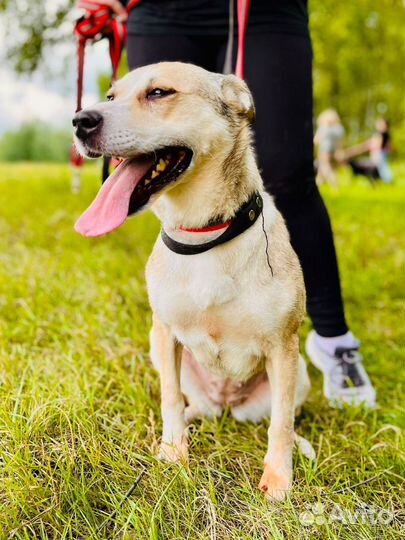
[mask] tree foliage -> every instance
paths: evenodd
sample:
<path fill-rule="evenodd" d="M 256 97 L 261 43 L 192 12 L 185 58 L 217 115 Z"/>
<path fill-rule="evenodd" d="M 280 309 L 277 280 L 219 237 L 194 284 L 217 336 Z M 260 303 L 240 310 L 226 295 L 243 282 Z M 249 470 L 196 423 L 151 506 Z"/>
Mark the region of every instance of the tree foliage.
<path fill-rule="evenodd" d="M 315 113 L 332 106 L 338 110 L 353 141 L 370 133 L 374 119 L 379 115 L 387 116 L 392 122 L 398 147 L 405 144 L 405 32 L 405 8 L 403 0 L 357 0 L 353 2 L 338 2 L 331 0 L 310 0 L 310 20 L 314 52 Z M 6 52 L 17 72 L 31 72 L 39 66 L 46 47 L 64 39 L 72 39 L 68 14 L 74 0 L 0 0 L 0 10 L 3 14 L 9 38 L 6 42 Z"/>
<path fill-rule="evenodd" d="M 70 132 L 59 130 L 40 122 L 30 122 L 22 125 L 15 131 L 9 132 L 4 135 L 0 141 L 0 161 L 33 161 L 56 162 L 66 162 L 68 158 L 72 140 Z"/>
<path fill-rule="evenodd" d="M 314 52 L 314 72 L 315 106 L 316 112 L 332 106 L 338 110 L 353 140 L 370 132 L 377 115 L 388 117 L 397 133 L 397 147 L 400 141 L 405 143 L 404 119 L 405 98 L 405 7 L 402 0 L 356 0 L 356 2 L 339 2 L 312 0 L 311 5 L 310 18 Z"/>
<path fill-rule="evenodd" d="M 63 39 L 71 39 L 71 25 L 65 23 L 75 0 L 0 0 L 0 14 L 3 13 L 5 34 L 6 56 L 12 63 L 15 70 L 20 73 L 32 72 L 36 70 L 42 61 L 45 47 L 59 42 Z"/>

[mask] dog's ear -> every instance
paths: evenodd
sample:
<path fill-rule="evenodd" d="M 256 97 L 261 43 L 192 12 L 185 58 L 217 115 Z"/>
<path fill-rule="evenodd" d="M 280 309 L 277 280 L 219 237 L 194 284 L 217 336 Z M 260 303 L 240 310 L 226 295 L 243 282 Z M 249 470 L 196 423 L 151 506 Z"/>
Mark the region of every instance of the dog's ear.
<path fill-rule="evenodd" d="M 222 99 L 225 104 L 239 115 L 244 117 L 251 123 L 253 123 L 255 119 L 255 109 L 252 95 L 246 83 L 242 80 L 234 75 L 227 75 L 222 77 L 221 85 Z"/>

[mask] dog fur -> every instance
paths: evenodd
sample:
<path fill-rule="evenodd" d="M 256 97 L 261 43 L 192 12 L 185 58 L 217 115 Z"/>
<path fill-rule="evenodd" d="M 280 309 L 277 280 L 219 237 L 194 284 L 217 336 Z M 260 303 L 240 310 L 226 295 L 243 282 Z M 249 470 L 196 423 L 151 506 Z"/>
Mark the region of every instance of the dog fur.
<path fill-rule="evenodd" d="M 259 487 L 271 499 L 282 499 L 290 488 L 292 480 L 292 453 L 294 441 L 294 413 L 305 401 L 310 386 L 305 363 L 299 354 L 298 331 L 304 314 L 305 300 L 304 284 L 299 262 L 290 244 L 286 226 L 271 197 L 265 192 L 252 147 L 251 124 L 254 114 L 253 100 L 247 85 L 233 75 L 213 74 L 193 65 L 178 63 L 160 63 L 135 70 L 114 85 L 111 91 L 114 100 L 91 108 L 103 115 L 103 128 L 91 144 L 77 141 L 83 152 L 92 155 L 96 153 L 128 157 L 152 151 L 163 146 L 184 145 L 193 151 L 192 163 L 178 180 L 151 197 L 149 205 L 171 237 L 183 243 L 203 243 L 217 237 L 222 231 L 201 233 L 185 232 L 179 228 L 198 228 L 218 219 L 225 221 L 232 218 L 239 207 L 257 190 L 264 199 L 263 213 L 253 226 L 235 239 L 202 254 L 185 256 L 170 252 L 159 235 L 147 265 L 146 276 L 149 298 L 153 313 L 153 326 L 150 334 L 151 360 L 160 373 L 163 427 L 161 457 L 174 461 L 187 458 L 187 423 L 197 416 L 219 416 L 227 405 L 236 419 L 257 421 L 271 414 L 264 468 Z M 151 88 L 174 89 L 173 93 L 152 103 L 145 97 Z"/>

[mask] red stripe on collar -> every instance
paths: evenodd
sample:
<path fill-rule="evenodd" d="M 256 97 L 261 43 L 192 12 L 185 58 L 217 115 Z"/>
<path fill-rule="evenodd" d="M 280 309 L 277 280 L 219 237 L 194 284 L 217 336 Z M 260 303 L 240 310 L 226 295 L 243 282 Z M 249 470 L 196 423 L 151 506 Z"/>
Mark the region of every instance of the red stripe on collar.
<path fill-rule="evenodd" d="M 232 224 L 233 220 L 226 221 L 228 222 L 202 228 L 185 228 L 181 226 L 180 225 L 180 230 L 184 232 L 203 233 L 215 231 L 220 230 L 226 228 Z"/>

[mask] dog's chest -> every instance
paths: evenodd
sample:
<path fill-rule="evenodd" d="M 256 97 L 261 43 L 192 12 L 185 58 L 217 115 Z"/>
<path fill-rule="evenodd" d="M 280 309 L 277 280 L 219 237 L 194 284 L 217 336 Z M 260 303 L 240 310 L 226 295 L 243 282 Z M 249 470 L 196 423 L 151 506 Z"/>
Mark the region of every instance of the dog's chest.
<path fill-rule="evenodd" d="M 163 323 L 169 325 L 177 339 L 192 352 L 195 358 L 209 370 L 225 377 L 240 380 L 249 378 L 261 362 L 260 324 L 258 325 L 254 306 L 249 301 L 247 292 L 239 280 L 227 273 L 221 268 L 212 264 L 203 264 L 190 268 L 178 268 L 160 284 L 152 275 L 148 280 L 150 301 L 153 309 Z"/>

